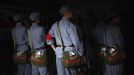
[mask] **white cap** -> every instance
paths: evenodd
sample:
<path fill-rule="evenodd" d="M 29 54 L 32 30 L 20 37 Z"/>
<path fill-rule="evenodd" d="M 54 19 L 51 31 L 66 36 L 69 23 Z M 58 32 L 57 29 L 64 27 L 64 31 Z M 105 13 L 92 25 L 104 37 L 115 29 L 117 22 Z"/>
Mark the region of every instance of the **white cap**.
<path fill-rule="evenodd" d="M 20 19 L 20 15 L 19 14 L 15 14 L 13 17 L 14 22 L 15 21 L 19 21 Z"/>
<path fill-rule="evenodd" d="M 38 12 L 32 12 L 29 17 L 31 21 L 34 21 L 40 18 L 40 13 Z"/>
<path fill-rule="evenodd" d="M 62 6 L 59 11 L 60 14 L 64 15 L 64 12 L 69 11 L 70 11 L 72 10 L 68 7 L 70 6 Z"/>

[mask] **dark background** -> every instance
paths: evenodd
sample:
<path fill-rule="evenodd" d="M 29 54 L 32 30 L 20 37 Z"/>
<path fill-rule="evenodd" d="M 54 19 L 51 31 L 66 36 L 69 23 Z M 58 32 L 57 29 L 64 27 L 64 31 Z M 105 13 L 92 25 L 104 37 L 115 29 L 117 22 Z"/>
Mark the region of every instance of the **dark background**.
<path fill-rule="evenodd" d="M 104 11 L 108 9 L 119 9 L 122 13 L 122 23 L 121 28 L 125 39 L 126 45 L 126 50 L 125 50 L 127 54 L 127 58 L 125 62 L 125 64 L 127 75 L 132 75 L 134 73 L 133 64 L 133 54 L 134 56 L 133 47 L 133 34 L 134 26 L 133 28 L 134 23 L 134 19 L 133 21 L 134 15 L 133 2 L 129 2 L 128 0 L 0 0 L 0 12 L 9 10 L 16 11 L 27 11 L 29 12 L 36 9 L 37 10 L 42 12 L 46 12 L 51 14 L 56 13 L 57 13 L 60 6 L 64 4 L 70 4 L 76 11 L 79 8 L 80 11 L 84 9 L 86 9 L 90 8 L 100 10 L 104 10 Z M 14 69 L 12 68 L 16 66 L 17 65 L 13 64 L 11 55 L 13 47 L 10 33 L 9 33 L 11 25 L 7 24 L 3 25 L 1 24 L 0 26 L 1 30 L 3 29 L 7 29 L 2 34 L 6 35 L 5 36 L 1 36 L 0 34 L 0 74 L 4 72 L 9 72 Z M 1 12 L 0 15 L 2 15 Z M 85 10 L 84 13 L 86 12 Z"/>

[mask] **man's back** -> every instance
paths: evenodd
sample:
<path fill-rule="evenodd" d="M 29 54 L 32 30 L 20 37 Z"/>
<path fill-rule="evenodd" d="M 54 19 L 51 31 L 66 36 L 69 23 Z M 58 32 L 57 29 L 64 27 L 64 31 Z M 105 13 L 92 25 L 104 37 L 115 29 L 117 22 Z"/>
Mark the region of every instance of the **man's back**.
<path fill-rule="evenodd" d="M 39 26 L 38 24 L 33 23 L 31 27 L 30 26 L 30 31 L 32 38 L 31 36 L 32 44 L 34 49 L 42 47 L 44 47 L 44 42 L 45 38 L 44 40 L 45 31 L 43 26 Z"/>

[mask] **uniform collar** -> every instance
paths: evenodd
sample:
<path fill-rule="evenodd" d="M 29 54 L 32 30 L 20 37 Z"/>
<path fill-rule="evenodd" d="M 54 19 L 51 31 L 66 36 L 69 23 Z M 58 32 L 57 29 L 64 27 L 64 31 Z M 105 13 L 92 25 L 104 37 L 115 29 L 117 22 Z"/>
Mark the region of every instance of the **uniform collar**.
<path fill-rule="evenodd" d="M 62 19 L 67 20 L 68 20 L 66 17 L 62 17 Z"/>
<path fill-rule="evenodd" d="M 37 23 L 32 23 L 32 26 L 37 26 Z"/>
<path fill-rule="evenodd" d="M 17 26 L 21 26 L 22 23 L 21 22 L 17 22 L 16 25 Z"/>

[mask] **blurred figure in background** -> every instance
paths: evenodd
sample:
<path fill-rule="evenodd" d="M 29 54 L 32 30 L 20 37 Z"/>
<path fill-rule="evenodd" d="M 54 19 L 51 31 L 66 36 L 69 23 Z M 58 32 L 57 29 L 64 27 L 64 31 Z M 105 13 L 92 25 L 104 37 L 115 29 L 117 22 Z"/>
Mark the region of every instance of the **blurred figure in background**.
<path fill-rule="evenodd" d="M 15 50 L 17 50 L 16 53 L 17 51 L 17 56 L 19 56 L 25 52 L 30 52 L 28 46 L 28 41 L 27 28 L 25 26 L 24 24 L 23 26 L 22 19 L 21 15 L 17 14 L 16 13 L 13 17 L 13 19 L 16 23 L 15 27 L 12 29 L 12 36 L 15 43 L 14 46 L 15 44 Z M 30 63 L 25 63 L 27 64 L 18 64 L 18 71 L 17 75 L 30 75 L 31 73 L 30 74 L 31 70 L 30 67 Z"/>
<path fill-rule="evenodd" d="M 103 47 L 105 48 L 104 51 L 107 51 L 111 53 L 111 55 L 115 55 L 113 54 L 117 52 L 114 51 L 119 50 L 124 50 L 124 40 L 121 32 L 118 26 L 120 22 L 120 17 L 119 15 L 114 13 L 115 14 L 111 14 L 109 18 L 108 16 L 108 20 L 104 23 L 97 25 L 93 33 L 96 47 Z M 102 65 L 103 75 L 122 75 L 124 74 L 123 71 L 124 73 L 123 68 L 123 61 L 122 63 L 118 63 L 113 65 L 105 63 L 101 64 Z M 111 49 L 114 48 L 114 50 Z"/>

